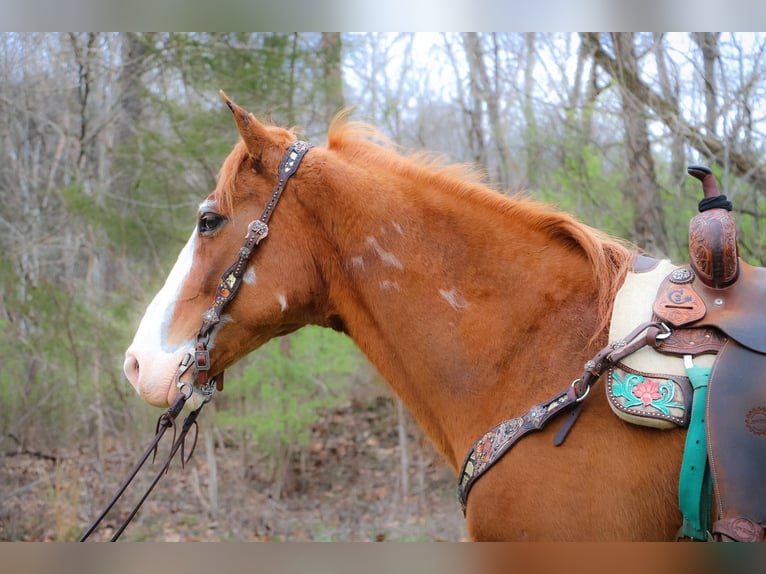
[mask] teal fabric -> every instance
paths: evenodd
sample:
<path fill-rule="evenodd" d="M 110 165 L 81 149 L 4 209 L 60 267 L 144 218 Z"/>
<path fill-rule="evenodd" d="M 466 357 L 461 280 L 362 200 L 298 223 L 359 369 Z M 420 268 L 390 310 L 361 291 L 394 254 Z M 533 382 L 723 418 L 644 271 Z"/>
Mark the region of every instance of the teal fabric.
<path fill-rule="evenodd" d="M 707 390 L 711 369 L 706 367 L 687 366 L 687 374 L 694 390 L 690 421 L 688 429 L 679 483 L 679 506 L 683 515 L 683 523 L 677 538 L 691 538 L 706 541 L 711 525 L 712 481 L 708 462 L 705 417 Z"/>

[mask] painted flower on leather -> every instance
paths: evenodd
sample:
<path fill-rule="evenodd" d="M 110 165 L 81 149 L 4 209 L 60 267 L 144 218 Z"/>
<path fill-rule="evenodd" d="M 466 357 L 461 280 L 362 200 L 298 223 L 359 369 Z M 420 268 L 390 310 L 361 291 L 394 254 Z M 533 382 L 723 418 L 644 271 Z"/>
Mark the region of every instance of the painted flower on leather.
<path fill-rule="evenodd" d="M 477 443 L 475 448 L 476 460 L 480 462 L 486 462 L 490 457 L 495 434 L 490 431 L 483 436 L 481 440 Z"/>
<path fill-rule="evenodd" d="M 635 397 L 639 399 L 644 406 L 651 405 L 653 401 L 661 398 L 662 396 L 659 390 L 659 384 L 656 382 L 646 378 L 644 381 L 637 384 L 632 391 Z"/>

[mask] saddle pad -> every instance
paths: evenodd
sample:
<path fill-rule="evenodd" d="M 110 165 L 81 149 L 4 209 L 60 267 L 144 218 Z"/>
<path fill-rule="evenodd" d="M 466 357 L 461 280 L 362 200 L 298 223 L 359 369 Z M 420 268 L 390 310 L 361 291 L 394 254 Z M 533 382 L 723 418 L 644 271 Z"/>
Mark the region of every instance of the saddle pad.
<path fill-rule="evenodd" d="M 609 341 L 615 341 L 625 336 L 638 325 L 652 319 L 654 304 L 660 284 L 677 267 L 668 260 L 661 260 L 655 267 L 646 272 L 641 273 L 629 272 L 615 299 L 609 331 Z M 649 347 L 645 347 L 622 359 L 621 363 L 637 372 L 654 373 L 661 373 L 671 376 L 686 376 L 686 371 L 682 358 L 662 354 Z M 714 355 L 702 355 L 694 358 L 695 365 L 711 368 L 715 359 Z"/>
<path fill-rule="evenodd" d="M 605 387 L 609 404 L 616 415 L 630 423 L 657 428 L 670 428 L 688 425 L 691 401 L 693 392 L 681 357 L 662 354 L 650 347 L 644 347 L 624 358 L 608 372 Z M 661 260 L 652 268 L 644 272 L 630 272 L 616 296 L 610 325 L 609 340 L 614 341 L 621 339 L 641 323 L 651 320 L 653 316 L 653 307 L 660 284 L 677 267 L 668 260 Z M 695 358 L 695 365 L 706 367 L 712 366 L 715 356 L 704 355 Z"/>
<path fill-rule="evenodd" d="M 711 469 L 714 478 L 715 490 L 719 512 L 722 518 L 746 516 L 756 521 L 762 525 L 766 524 L 766 489 L 764 482 L 766 475 L 766 355 L 760 354 L 729 340 L 719 354 L 709 382 L 706 420 L 708 427 L 708 445 Z"/>

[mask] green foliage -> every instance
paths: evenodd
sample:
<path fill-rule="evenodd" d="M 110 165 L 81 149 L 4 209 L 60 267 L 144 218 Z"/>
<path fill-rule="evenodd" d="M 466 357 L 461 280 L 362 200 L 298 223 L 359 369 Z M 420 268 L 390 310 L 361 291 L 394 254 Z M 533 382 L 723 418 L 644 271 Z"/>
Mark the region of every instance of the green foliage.
<path fill-rule="evenodd" d="M 306 445 L 310 434 L 310 425 L 316 421 L 322 409 L 331 408 L 344 402 L 346 393 L 362 363 L 363 358 L 350 339 L 331 330 L 312 326 L 304 328 L 285 338 L 273 340 L 254 353 L 241 376 L 227 379 L 227 389 L 238 390 L 243 399 L 240 405 L 227 406 L 226 402 L 220 400 L 217 421 L 224 426 L 249 430 L 252 438 L 267 449 L 276 449 L 280 443 Z"/>
<path fill-rule="evenodd" d="M 627 237 L 632 226 L 633 215 L 632 210 L 626 203 L 622 190 L 624 179 L 622 172 L 614 167 L 613 159 L 592 144 L 581 144 L 575 137 L 564 143 L 564 153 L 559 165 L 555 167 L 541 184 L 539 194 L 542 199 L 553 203 L 559 208 L 578 217 L 590 225 L 620 237 Z"/>
<path fill-rule="evenodd" d="M 0 345 L 3 349 L 3 368 L 0 372 L 0 430 L 3 438 L 11 435 L 23 441 L 32 437 L 49 446 L 61 446 L 88 434 L 92 411 L 84 407 L 93 402 L 96 395 L 103 394 L 108 384 L 119 378 L 119 358 L 128 342 L 130 330 L 124 301 L 104 294 L 98 302 L 82 290 L 67 290 L 49 280 L 23 284 L 15 275 L 1 272 L 2 278 L 3 307 L 7 316 L 0 318 Z M 120 404 L 127 391 L 107 393 L 103 408 Z M 7 260 L 0 260 L 0 269 L 7 270 L 10 266 Z M 70 278 L 73 284 L 82 285 L 74 278 Z"/>

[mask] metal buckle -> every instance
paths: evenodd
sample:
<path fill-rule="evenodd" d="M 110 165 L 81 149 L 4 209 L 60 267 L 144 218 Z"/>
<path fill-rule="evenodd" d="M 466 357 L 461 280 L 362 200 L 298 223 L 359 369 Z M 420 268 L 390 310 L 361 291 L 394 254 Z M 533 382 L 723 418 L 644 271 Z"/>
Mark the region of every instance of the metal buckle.
<path fill-rule="evenodd" d="M 585 390 L 582 395 L 577 396 L 575 402 L 579 403 L 583 401 L 588 395 L 591 389 L 591 385 L 586 385 Z M 571 387 L 575 390 L 575 394 L 580 392 L 580 385 L 582 382 L 582 378 L 578 378 L 571 382 Z"/>
<path fill-rule="evenodd" d="M 187 402 L 190 399 L 194 391 L 193 385 L 187 382 L 178 381 L 177 386 L 179 392 L 184 398 Z"/>
<path fill-rule="evenodd" d="M 204 403 L 209 402 L 213 397 L 216 391 L 216 387 L 217 381 L 215 377 L 212 377 L 208 382 L 203 385 L 200 389 L 201 395 L 202 393 Z"/>
<path fill-rule="evenodd" d="M 195 361 L 196 367 L 198 371 L 206 371 L 210 370 L 210 352 L 206 349 L 201 350 L 197 349 L 195 352 Z"/>

